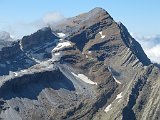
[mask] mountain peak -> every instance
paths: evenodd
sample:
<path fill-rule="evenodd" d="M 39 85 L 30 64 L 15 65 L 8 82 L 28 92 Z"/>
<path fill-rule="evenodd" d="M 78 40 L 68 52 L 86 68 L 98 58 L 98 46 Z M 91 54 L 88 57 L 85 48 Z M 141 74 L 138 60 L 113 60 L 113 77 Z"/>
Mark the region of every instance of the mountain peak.
<path fill-rule="evenodd" d="M 97 28 L 100 27 L 102 28 L 108 26 L 114 22 L 113 18 L 109 15 L 109 13 L 102 8 L 96 7 L 98 8 L 95 8 L 88 12 L 81 14 L 78 15 L 74 17 L 66 19 L 66 20 L 56 26 L 55 26 L 51 29 L 54 31 L 59 31 L 63 32 L 67 34 L 75 34 L 88 28 L 88 30 L 93 28 L 89 28 L 92 26 L 96 26 L 95 27 L 97 26 Z"/>
<path fill-rule="evenodd" d="M 45 28 L 40 30 L 29 36 L 23 37 L 21 41 L 16 41 L 10 45 L 3 45 L 4 43 L 0 41 L 0 68 L 0 118 L 9 120 L 12 119 L 20 120 L 35 119 L 53 119 L 60 120 L 64 119 L 71 120 L 75 119 L 86 120 L 88 119 L 93 120 L 109 120 L 120 119 L 127 120 L 131 118 L 135 120 L 148 119 L 146 118 L 155 120 L 159 118 L 159 103 L 160 99 L 158 90 L 160 85 L 159 69 L 152 65 L 138 42 L 131 37 L 126 27 L 121 23 L 116 23 L 110 15 L 103 8 L 95 8 L 88 12 L 68 19 L 53 28 Z M 152 102 L 154 106 L 150 105 Z"/>
<path fill-rule="evenodd" d="M 106 10 L 100 7 L 96 7 L 94 8 L 89 12 L 108 12 Z"/>
<path fill-rule="evenodd" d="M 99 20 L 108 19 L 112 19 L 113 21 L 113 19 L 110 15 L 105 9 L 98 7 L 97 7 L 93 9 L 87 13 L 88 18 L 90 16 L 94 17 L 93 16 L 96 18 L 96 17 L 100 17 Z"/>

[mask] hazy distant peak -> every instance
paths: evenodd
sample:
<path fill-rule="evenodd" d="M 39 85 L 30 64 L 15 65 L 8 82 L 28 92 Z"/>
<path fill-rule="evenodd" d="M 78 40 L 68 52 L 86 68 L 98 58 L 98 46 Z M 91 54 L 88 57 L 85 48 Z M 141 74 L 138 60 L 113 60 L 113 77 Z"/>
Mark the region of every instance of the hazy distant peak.
<path fill-rule="evenodd" d="M 0 40 L 9 41 L 13 41 L 13 36 L 11 36 L 8 32 L 4 31 L 0 31 Z"/>

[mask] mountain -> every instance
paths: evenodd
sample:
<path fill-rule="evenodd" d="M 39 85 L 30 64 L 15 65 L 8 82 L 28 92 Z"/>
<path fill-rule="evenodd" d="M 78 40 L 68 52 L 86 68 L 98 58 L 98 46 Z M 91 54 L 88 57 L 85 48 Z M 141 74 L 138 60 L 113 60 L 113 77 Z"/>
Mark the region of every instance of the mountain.
<path fill-rule="evenodd" d="M 9 33 L 4 31 L 0 31 L 0 41 L 13 41 L 13 39 Z"/>
<path fill-rule="evenodd" d="M 0 52 L 0 117 L 1 119 L 10 120 L 78 120 L 152 120 L 160 120 L 160 103 L 159 105 L 160 97 L 159 93 L 160 87 L 160 81 L 159 68 L 152 64 L 144 52 L 141 46 L 129 33 L 125 26 L 121 23 L 116 23 L 112 17 L 103 8 L 96 8 L 86 13 L 84 13 L 74 17 L 70 18 L 51 28 L 48 27 L 41 29 L 29 36 L 24 37 L 20 40 L 12 42 L 7 46 L 2 46 Z"/>

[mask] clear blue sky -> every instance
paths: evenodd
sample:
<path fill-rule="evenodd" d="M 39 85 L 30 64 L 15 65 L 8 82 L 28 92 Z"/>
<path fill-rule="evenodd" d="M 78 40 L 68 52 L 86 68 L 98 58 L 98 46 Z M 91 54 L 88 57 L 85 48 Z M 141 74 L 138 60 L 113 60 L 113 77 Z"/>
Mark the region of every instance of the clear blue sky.
<path fill-rule="evenodd" d="M 59 12 L 65 16 L 65 17 L 69 17 L 74 16 L 81 13 L 86 12 L 94 8 L 95 7 L 101 7 L 107 10 L 116 21 L 120 21 L 128 28 L 130 32 L 137 33 L 143 35 L 153 35 L 160 34 L 160 0 L 0 0 L 0 30 L 5 30 L 6 27 L 11 26 L 16 23 L 28 23 L 33 22 L 40 19 L 44 15 L 49 12 Z M 16 28 L 11 28 L 16 30 L 18 28 L 14 27 Z"/>

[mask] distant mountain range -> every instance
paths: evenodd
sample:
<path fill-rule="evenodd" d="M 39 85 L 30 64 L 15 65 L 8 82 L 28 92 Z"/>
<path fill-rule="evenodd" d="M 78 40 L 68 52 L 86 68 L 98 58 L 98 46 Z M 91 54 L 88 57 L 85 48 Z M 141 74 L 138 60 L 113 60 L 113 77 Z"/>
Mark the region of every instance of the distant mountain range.
<path fill-rule="evenodd" d="M 0 43 L 0 119 L 9 120 L 159 120 L 160 118 L 160 70 L 157 66 L 153 64 L 144 52 L 141 46 L 130 34 L 125 26 L 121 23 L 115 22 L 108 12 L 101 8 L 96 8 L 90 11 L 71 18 L 69 18 L 53 27 L 52 28 L 48 27 L 41 29 L 29 36 L 24 36 L 21 40 L 13 41 L 7 39 L 11 39 L 7 33 L 0 35 L 1 42 Z"/>

